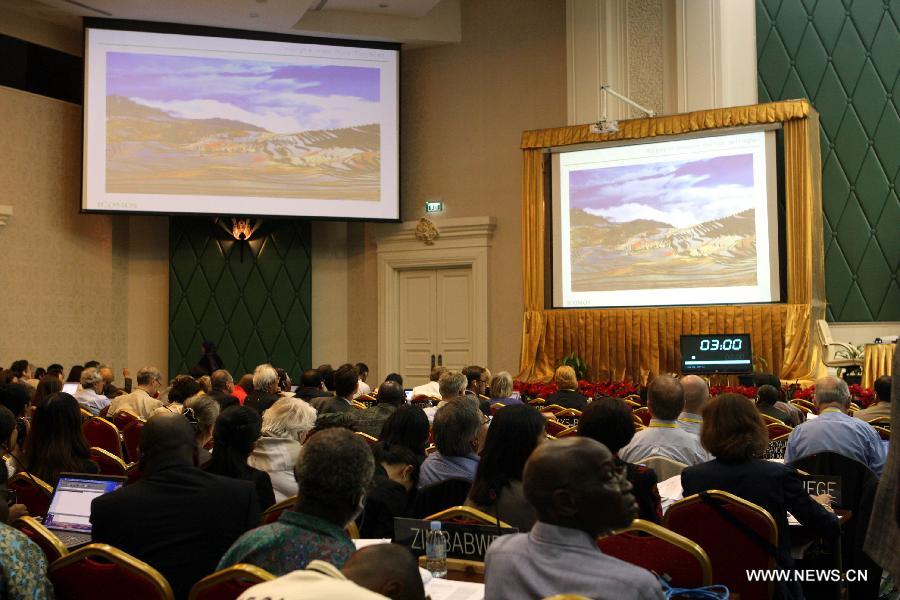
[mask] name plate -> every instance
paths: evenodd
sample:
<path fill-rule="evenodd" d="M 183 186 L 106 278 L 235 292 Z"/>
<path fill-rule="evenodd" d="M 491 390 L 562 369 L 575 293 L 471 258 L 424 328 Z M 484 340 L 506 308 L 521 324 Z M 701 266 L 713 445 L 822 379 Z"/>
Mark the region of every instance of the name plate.
<path fill-rule="evenodd" d="M 517 528 L 499 528 L 495 526 L 463 524 L 448 522 L 442 522 L 442 530 L 448 534 L 449 542 L 447 557 L 483 562 L 487 549 L 496 537 L 519 532 Z M 394 518 L 394 542 L 408 547 L 417 557 L 426 554 L 425 541 L 426 532 L 430 530 L 430 521 L 404 518 Z"/>
<path fill-rule="evenodd" d="M 561 417 L 556 417 L 557 421 L 569 427 L 577 427 L 579 419 L 577 416 L 563 416 Z"/>
<path fill-rule="evenodd" d="M 773 440 L 769 442 L 762 459 L 784 459 L 787 443 L 787 439 L 782 440 Z"/>
<path fill-rule="evenodd" d="M 808 494 L 813 495 L 830 494 L 834 500 L 834 505 L 839 507 L 842 505 L 841 488 L 841 477 L 834 475 L 805 475 L 801 474 L 804 488 Z"/>

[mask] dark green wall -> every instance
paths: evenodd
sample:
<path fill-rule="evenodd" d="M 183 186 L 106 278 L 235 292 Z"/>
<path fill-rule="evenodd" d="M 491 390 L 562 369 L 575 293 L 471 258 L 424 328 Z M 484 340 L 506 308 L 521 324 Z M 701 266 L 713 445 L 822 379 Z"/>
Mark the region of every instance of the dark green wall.
<path fill-rule="evenodd" d="M 170 228 L 170 319 L 169 374 L 185 373 L 199 360 L 201 341 L 211 340 L 217 343 L 225 366 L 237 378 L 265 361 L 284 369 L 296 380 L 311 363 L 311 299 L 310 226 L 308 222 L 292 220 L 266 220 L 249 242 L 236 242 L 218 223 L 208 218 L 172 218 Z M 229 228 L 231 220 L 222 220 Z"/>
<path fill-rule="evenodd" d="M 826 286 L 829 321 L 900 321 L 900 153 L 900 29 L 900 3 L 866 0 L 756 0 L 759 102 L 787 99 L 808 98 L 821 115 L 821 134 Z"/>

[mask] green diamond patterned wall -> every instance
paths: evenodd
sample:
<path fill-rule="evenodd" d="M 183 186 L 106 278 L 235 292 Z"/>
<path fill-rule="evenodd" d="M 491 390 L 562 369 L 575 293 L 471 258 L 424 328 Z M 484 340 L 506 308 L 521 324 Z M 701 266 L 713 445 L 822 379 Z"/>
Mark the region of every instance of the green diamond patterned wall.
<path fill-rule="evenodd" d="M 223 362 L 236 378 L 264 362 L 285 368 L 295 381 L 311 362 L 311 296 L 310 227 L 308 222 L 289 220 L 266 221 L 249 242 L 237 242 L 217 223 L 210 219 L 172 218 L 170 237 L 170 319 L 169 374 L 186 373 L 199 360 L 201 343 L 206 339 L 216 342 Z"/>
<path fill-rule="evenodd" d="M 900 2 L 867 0 L 756 0 L 759 102 L 807 97 L 821 115 L 821 135 L 826 287 L 829 321 L 900 321 L 900 115 Z"/>

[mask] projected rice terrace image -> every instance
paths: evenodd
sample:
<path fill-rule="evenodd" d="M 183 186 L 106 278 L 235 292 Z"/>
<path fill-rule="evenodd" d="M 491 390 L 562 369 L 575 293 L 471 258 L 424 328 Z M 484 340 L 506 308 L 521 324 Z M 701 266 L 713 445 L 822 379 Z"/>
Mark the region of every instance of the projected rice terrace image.
<path fill-rule="evenodd" d="M 637 290 L 658 288 L 752 286 L 757 285 L 757 266 L 753 154 L 737 154 L 698 160 L 680 160 L 578 170 L 569 172 L 571 284 L 573 291 Z"/>
<path fill-rule="evenodd" d="M 342 65 L 298 64 L 185 56 L 108 52 L 106 68 L 106 193 L 122 193 L 332 199 L 378 201 L 381 171 L 381 134 L 379 121 L 380 69 Z"/>

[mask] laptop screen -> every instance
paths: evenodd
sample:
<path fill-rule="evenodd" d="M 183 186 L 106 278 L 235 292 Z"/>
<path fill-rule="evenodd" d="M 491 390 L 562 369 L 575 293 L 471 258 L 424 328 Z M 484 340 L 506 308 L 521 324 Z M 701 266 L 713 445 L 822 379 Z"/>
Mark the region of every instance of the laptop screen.
<path fill-rule="evenodd" d="M 92 475 L 63 474 L 60 478 L 53 495 L 49 509 L 43 523 L 47 527 L 51 529 L 75 531 L 87 533 L 91 532 L 90 514 L 91 510 L 91 502 L 97 497 L 120 488 L 124 483 L 124 478 Z"/>

